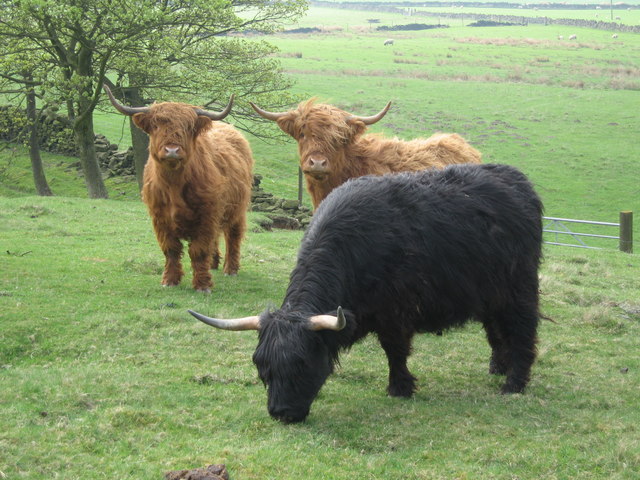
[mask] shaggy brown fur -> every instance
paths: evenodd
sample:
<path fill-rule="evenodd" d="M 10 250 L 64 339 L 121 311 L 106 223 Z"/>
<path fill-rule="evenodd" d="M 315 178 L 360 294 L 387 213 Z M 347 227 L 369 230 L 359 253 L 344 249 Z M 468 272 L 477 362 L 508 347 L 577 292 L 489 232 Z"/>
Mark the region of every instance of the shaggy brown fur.
<path fill-rule="evenodd" d="M 308 189 L 315 209 L 329 192 L 349 179 L 369 174 L 381 175 L 392 172 L 422 170 L 426 168 L 442 168 L 448 164 L 465 163 L 481 163 L 481 154 L 457 134 L 438 133 L 426 139 L 418 139 L 407 141 L 370 134 L 364 136 L 367 126 L 361 121 L 352 117 L 349 113 L 330 105 L 317 103 L 312 99 L 298 105 L 298 109 L 289 111 L 287 115 L 277 120 L 279 127 L 285 132 L 297 140 L 301 166 L 306 178 Z"/>
<path fill-rule="evenodd" d="M 135 124 L 150 136 L 149 158 L 145 168 L 142 195 L 151 217 L 158 242 L 166 260 L 162 281 L 162 285 L 171 286 L 179 284 L 184 273 L 181 265 L 182 239 L 189 242 L 189 251 L 193 272 L 193 286 L 196 290 L 209 291 L 213 284 L 209 269 L 218 267 L 220 261 L 219 236 L 224 233 L 226 248 L 224 274 L 236 275 L 240 265 L 240 245 L 246 229 L 246 213 L 250 199 L 253 159 L 248 141 L 233 127 L 196 114 L 192 105 L 167 102 L 151 105 L 149 113 L 137 113 L 132 117 Z"/>

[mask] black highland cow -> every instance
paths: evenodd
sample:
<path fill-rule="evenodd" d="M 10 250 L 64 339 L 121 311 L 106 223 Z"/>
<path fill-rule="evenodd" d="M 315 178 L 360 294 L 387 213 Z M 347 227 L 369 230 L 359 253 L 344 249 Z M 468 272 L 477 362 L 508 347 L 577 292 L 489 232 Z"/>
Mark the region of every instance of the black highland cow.
<path fill-rule="evenodd" d="M 538 322 L 538 269 L 541 256 L 542 226 L 542 204 L 526 177 L 513 167 L 502 165 L 468 165 L 449 166 L 444 170 L 358 178 L 338 187 L 321 203 L 302 242 L 282 308 L 257 316 L 231 320 L 212 319 L 190 311 L 195 317 L 212 326 L 233 330 L 258 329 L 260 341 L 252 358 L 268 391 L 268 410 L 271 416 L 284 422 L 304 421 L 315 397 L 333 369 L 340 353 L 371 332 L 376 333 L 389 362 L 389 396 L 411 397 L 416 383 L 406 364 L 415 332 L 435 332 L 476 320 L 482 323 L 492 350 L 489 373 L 507 375 L 502 393 L 521 393 L 529 381 L 530 371 L 536 355 L 536 333 Z"/>

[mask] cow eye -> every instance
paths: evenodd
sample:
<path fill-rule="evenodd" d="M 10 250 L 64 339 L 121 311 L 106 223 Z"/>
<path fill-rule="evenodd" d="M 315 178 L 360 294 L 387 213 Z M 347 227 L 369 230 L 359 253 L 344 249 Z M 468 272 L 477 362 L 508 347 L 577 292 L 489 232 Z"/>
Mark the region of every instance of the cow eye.
<path fill-rule="evenodd" d="M 301 132 L 299 135 L 299 139 L 303 139 L 305 135 L 303 135 L 305 134 Z"/>

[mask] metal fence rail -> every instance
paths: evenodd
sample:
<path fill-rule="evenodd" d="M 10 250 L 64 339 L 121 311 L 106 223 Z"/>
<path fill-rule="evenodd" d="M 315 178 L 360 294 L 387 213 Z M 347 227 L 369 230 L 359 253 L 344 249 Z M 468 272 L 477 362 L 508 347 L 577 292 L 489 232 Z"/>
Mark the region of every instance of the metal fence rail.
<path fill-rule="evenodd" d="M 632 254 L 632 212 L 624 211 L 620 213 L 620 223 L 581 220 L 555 217 L 542 217 L 547 222 L 543 227 L 543 232 L 553 234 L 555 241 L 545 241 L 545 244 L 566 246 L 590 249 L 601 249 L 602 247 L 589 246 L 585 241 L 585 238 L 595 238 L 611 240 L 619 240 L 619 250 Z M 618 227 L 618 235 L 609 235 L 578 232 L 572 230 L 567 224 L 573 224 L 590 225 L 600 227 Z M 574 243 L 567 243 L 558 236 L 566 236 L 570 237 Z"/>

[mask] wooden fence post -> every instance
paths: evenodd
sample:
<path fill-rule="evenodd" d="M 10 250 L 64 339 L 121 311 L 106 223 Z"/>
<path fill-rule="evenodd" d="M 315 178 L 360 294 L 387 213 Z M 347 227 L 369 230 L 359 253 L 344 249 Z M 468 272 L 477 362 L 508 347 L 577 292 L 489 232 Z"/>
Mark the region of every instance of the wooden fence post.
<path fill-rule="evenodd" d="M 632 236 L 633 216 L 633 211 L 620 211 L 620 233 L 619 250 L 623 252 L 629 253 L 633 253 L 633 240 Z"/>
<path fill-rule="evenodd" d="M 299 167 L 298 172 L 298 207 L 302 206 L 303 198 L 303 173 L 301 167 Z"/>

